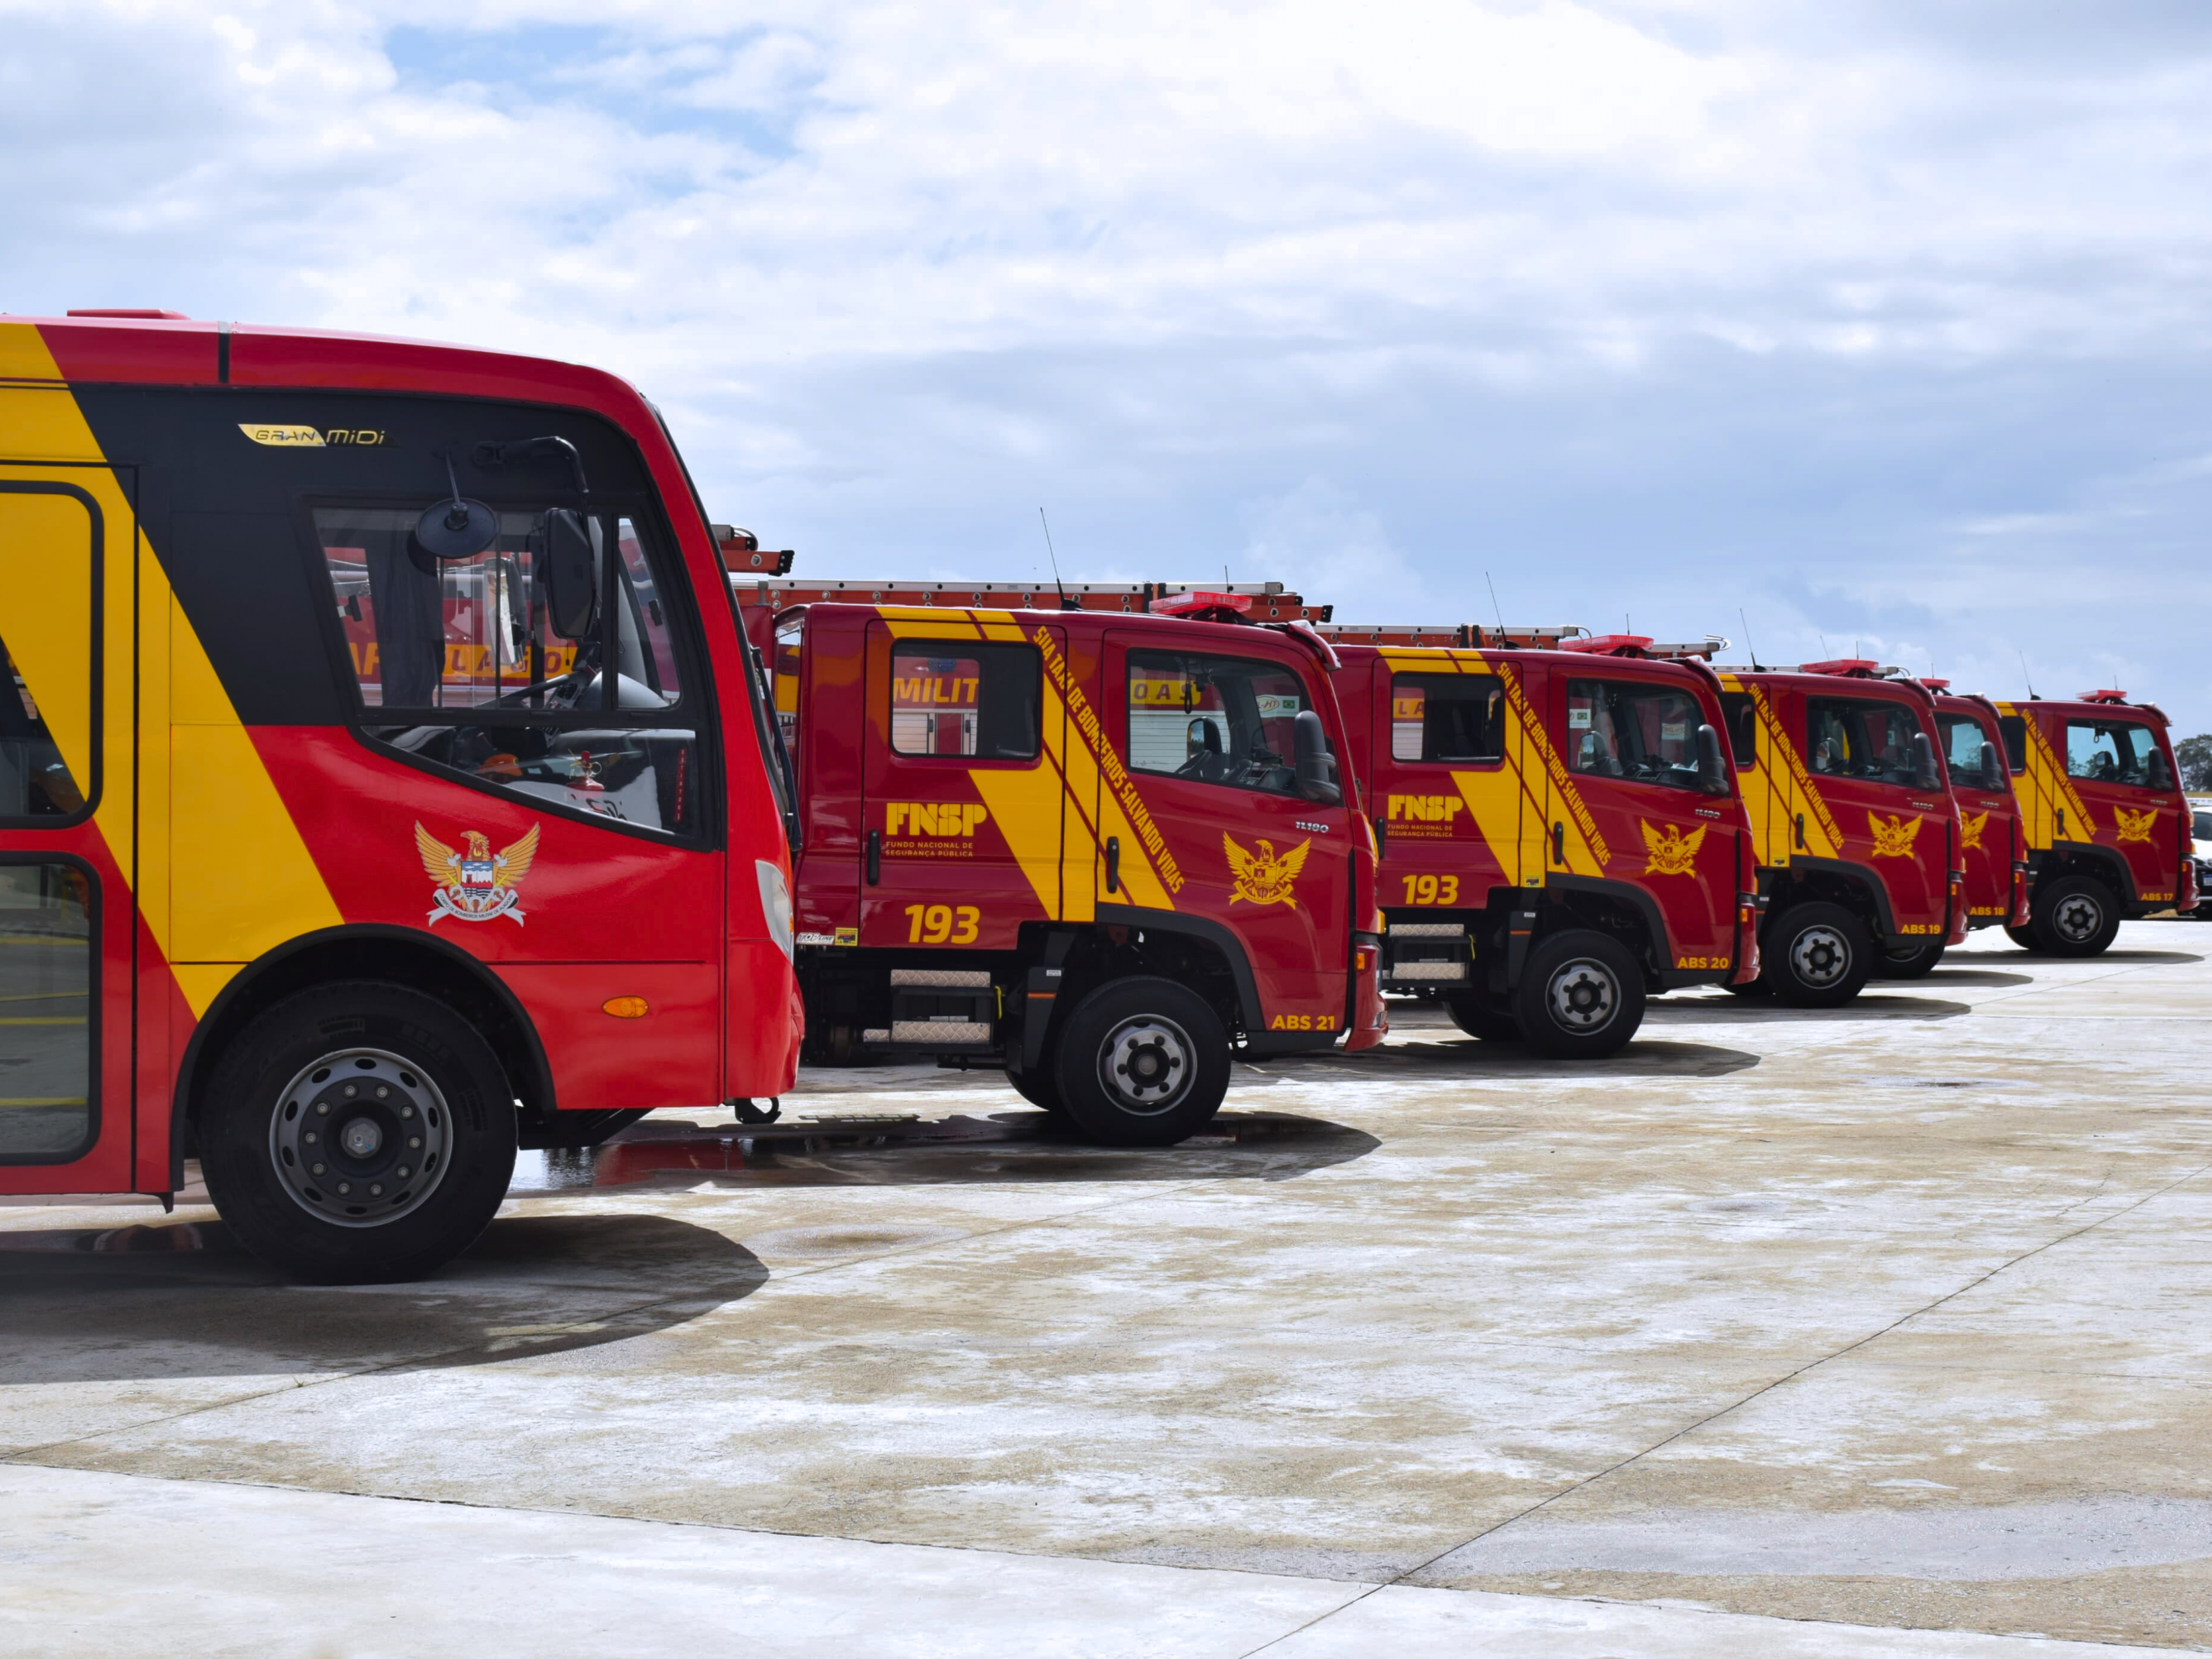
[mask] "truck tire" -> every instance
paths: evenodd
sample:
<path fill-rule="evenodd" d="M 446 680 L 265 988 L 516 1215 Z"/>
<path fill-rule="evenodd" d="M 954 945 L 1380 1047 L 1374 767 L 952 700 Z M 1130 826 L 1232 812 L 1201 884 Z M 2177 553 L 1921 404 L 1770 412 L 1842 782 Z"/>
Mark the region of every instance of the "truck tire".
<path fill-rule="evenodd" d="M 516 1157 L 517 1129 L 513 1091 L 495 1054 L 468 1021 L 435 999 L 391 983 L 361 981 L 331 984 L 292 996 L 261 1014 L 224 1048 L 210 1078 L 198 1126 L 204 1172 L 213 1202 L 238 1241 L 282 1272 L 303 1281 L 327 1284 L 395 1282 L 422 1277 L 455 1258 L 484 1231 L 507 1193 Z"/>
<path fill-rule="evenodd" d="M 1023 1098 L 1056 1120 L 1065 1121 L 1066 1115 L 1066 1109 L 1057 1092 L 1051 1070 L 1046 1066 L 1017 1073 L 1009 1068 L 1006 1073 L 1008 1085 Z"/>
<path fill-rule="evenodd" d="M 2109 948 L 2116 938 L 2120 921 L 2119 907 L 2111 890 L 2093 878 L 2077 875 L 2059 878 L 2035 896 L 2029 929 L 2040 951 L 2055 957 L 2079 958 L 2097 956 Z"/>
<path fill-rule="evenodd" d="M 1587 928 L 1567 930 L 1540 939 L 1530 951 L 1515 1000 L 1518 1024 L 1532 1050 L 1554 1058 L 1598 1059 L 1615 1054 L 1628 1042 L 1641 1024 L 1646 995 L 1641 969 L 1626 948 L 1605 933 Z"/>
<path fill-rule="evenodd" d="M 1202 999 L 1176 982 L 1151 975 L 1113 980 L 1089 992 L 1072 1012 L 1054 1040 L 1049 1062 L 1059 1097 L 1075 1127 L 1091 1141 L 1108 1146 L 1160 1146 L 1176 1145 L 1212 1120 L 1225 1094 L 1231 1065 L 1227 1035 L 1220 1019 Z"/>
<path fill-rule="evenodd" d="M 1487 999 L 1471 992 L 1444 997 L 1441 1003 L 1454 1024 L 1466 1035 L 1487 1042 L 1519 1042 L 1524 1035 L 1510 1011 L 1493 1006 Z"/>
<path fill-rule="evenodd" d="M 1944 956 L 1946 945 L 1940 939 L 1933 943 L 1924 943 L 1902 947 L 1885 945 L 1878 953 L 1872 975 L 1884 980 L 1902 981 L 1923 978 L 1930 974 Z"/>
<path fill-rule="evenodd" d="M 2008 923 L 2004 925 L 2003 930 L 2008 938 L 2019 947 L 2032 953 L 2040 949 L 2031 927 L 2019 927 Z"/>
<path fill-rule="evenodd" d="M 1858 995 L 1872 970 L 1875 951 L 1870 933 L 1858 915 L 1837 904 L 1815 901 L 1795 904 L 1776 919 L 1761 946 L 1764 976 L 1779 1000 L 1796 1007 L 1826 1008 L 1842 1006 Z"/>

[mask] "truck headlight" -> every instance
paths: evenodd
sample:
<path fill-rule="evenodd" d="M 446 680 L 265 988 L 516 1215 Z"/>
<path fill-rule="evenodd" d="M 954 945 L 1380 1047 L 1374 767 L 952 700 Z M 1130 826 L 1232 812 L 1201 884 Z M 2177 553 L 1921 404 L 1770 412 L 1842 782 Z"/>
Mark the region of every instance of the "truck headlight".
<path fill-rule="evenodd" d="M 781 867 L 771 860 L 756 860 L 756 868 L 762 904 L 770 937 L 788 959 L 793 957 L 794 951 L 793 904 L 789 889 Z"/>

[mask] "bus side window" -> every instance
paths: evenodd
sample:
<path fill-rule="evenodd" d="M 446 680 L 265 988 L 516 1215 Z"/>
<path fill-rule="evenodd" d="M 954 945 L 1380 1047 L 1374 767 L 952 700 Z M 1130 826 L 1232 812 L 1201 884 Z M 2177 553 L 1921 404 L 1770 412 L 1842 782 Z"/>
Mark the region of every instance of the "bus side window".
<path fill-rule="evenodd" d="M 2027 769 L 2026 718 L 2017 714 L 2005 714 L 1999 717 L 1999 725 L 2008 769 L 2014 775 L 2023 774 Z"/>
<path fill-rule="evenodd" d="M 1756 740 L 1758 723 L 1754 702 L 1749 692 L 1723 693 L 1722 700 L 1729 738 L 1736 767 L 1740 769 L 1749 769 L 1756 764 Z"/>

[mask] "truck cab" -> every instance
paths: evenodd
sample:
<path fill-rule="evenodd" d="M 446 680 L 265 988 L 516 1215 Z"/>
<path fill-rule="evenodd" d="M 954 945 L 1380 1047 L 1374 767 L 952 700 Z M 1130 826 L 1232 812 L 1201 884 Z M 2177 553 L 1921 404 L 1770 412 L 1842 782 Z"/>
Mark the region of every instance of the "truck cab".
<path fill-rule="evenodd" d="M 330 1281 L 410 1278 L 465 1249 L 502 1202 L 518 1148 L 588 1146 L 649 1109 L 777 1094 L 793 1080 L 802 1028 L 788 932 L 790 866 L 767 706 L 710 532 L 664 428 L 636 390 L 608 374 L 562 363 L 419 343 L 105 313 L 0 324 L 0 1194 L 177 1194 L 196 1154 L 216 1206 L 240 1242 L 296 1277 Z"/>
<path fill-rule="evenodd" d="M 748 608 L 773 653 L 778 706 L 799 785 L 797 955 L 810 1020 L 810 1054 L 824 1061 L 911 1059 L 1003 1068 L 1024 1097 L 1104 1144 L 1172 1145 L 1203 1126 L 1220 1106 L 1232 1058 L 1378 1042 L 1384 1029 L 1376 980 L 1373 845 L 1354 781 L 1337 767 L 1346 738 L 1330 681 L 1334 653 L 1304 623 L 1253 623 L 1254 595 L 1227 591 L 1159 592 L 1121 606 L 1004 609 L 963 588 L 964 604 L 813 603 Z M 780 597 L 799 586 L 739 582 L 740 593 Z"/>
<path fill-rule="evenodd" d="M 1349 721 L 1353 768 L 1371 805 L 1382 847 L 1379 896 L 1384 915 L 1382 982 L 1392 993 L 1437 1001 L 1464 1031 L 1491 1041 L 1522 1040 L 1546 1054 L 1592 1059 L 1617 1052 L 1638 1030 L 1647 994 L 1755 976 L 1759 967 L 1748 830 L 1724 747 L 1719 684 L 1698 655 L 1721 643 L 1668 648 L 1641 636 L 1577 637 L 1578 629 L 1462 629 L 1449 646 L 1434 628 L 1325 624 L 1343 663 L 1334 678 Z"/>
<path fill-rule="evenodd" d="M 2098 955 L 2111 946 L 2121 920 L 2172 907 L 2188 915 L 2197 904 L 2190 810 L 2181 791 L 2165 716 L 2154 705 L 2130 702 L 2121 690 L 2087 691 L 2071 702 L 2036 700 L 1995 704 L 2019 806 L 2026 850 L 2028 916 L 2007 929 L 2017 944 L 2047 954 L 2077 957 Z"/>
<path fill-rule="evenodd" d="M 1968 921 L 1960 854 L 1960 813 L 1942 767 L 1933 694 L 1916 681 L 1865 659 L 1841 659 L 1789 669 L 1720 669 L 1719 675 L 1766 915 L 1762 937 L 1762 987 L 1793 1006 L 1833 1007 L 1855 998 L 1881 960 L 1902 963 L 1965 939 Z"/>
<path fill-rule="evenodd" d="M 2027 848 L 2019 804 L 2014 793 L 1997 706 L 1985 697 L 1953 694 L 1946 679 L 1923 678 L 1921 682 L 1934 694 L 1943 764 L 1960 809 L 1960 860 L 1970 928 L 2025 926 L 2029 921 Z"/>

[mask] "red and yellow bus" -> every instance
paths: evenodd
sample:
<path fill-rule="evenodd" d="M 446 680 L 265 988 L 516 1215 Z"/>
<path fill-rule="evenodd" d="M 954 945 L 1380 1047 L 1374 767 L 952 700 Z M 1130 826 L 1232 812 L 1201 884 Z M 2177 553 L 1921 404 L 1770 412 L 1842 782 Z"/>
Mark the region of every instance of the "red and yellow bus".
<path fill-rule="evenodd" d="M 789 783 L 778 768 L 766 678 L 745 641 L 713 533 L 662 422 L 635 389 L 603 372 L 501 354 L 363 337 L 197 323 L 163 313 L 75 313 L 63 320 L 0 320 L 0 1194 L 175 1194 L 195 1153 L 217 1208 L 244 1243 L 302 1278 L 368 1280 L 422 1273 L 467 1246 L 500 1204 L 519 1148 L 589 1146 L 649 1109 L 775 1095 L 793 1079 L 804 1024 L 792 960 Z"/>

